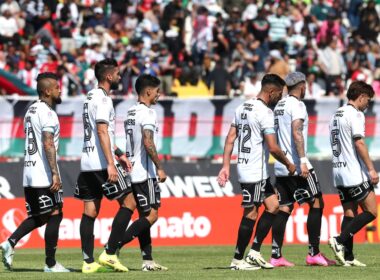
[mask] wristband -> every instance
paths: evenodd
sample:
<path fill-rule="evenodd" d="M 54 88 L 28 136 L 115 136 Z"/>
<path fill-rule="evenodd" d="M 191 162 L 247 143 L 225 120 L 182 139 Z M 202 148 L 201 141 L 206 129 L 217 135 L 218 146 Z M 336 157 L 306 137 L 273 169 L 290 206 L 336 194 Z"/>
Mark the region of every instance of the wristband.
<path fill-rule="evenodd" d="M 307 164 L 308 163 L 308 159 L 305 157 L 301 157 L 300 160 L 301 164 Z"/>
<path fill-rule="evenodd" d="M 116 148 L 114 152 L 116 156 L 120 157 L 124 154 L 121 150 L 120 148 Z"/>

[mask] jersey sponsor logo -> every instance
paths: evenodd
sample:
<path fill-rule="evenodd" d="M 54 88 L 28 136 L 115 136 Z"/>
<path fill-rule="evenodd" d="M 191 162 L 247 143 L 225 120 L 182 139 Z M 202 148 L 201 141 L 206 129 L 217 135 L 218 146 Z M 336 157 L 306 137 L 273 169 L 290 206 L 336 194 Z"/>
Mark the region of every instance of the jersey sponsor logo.
<path fill-rule="evenodd" d="M 83 147 L 82 152 L 85 153 L 94 152 L 95 146 L 90 146 L 92 147 Z"/>
<path fill-rule="evenodd" d="M 24 163 L 24 167 L 34 167 L 36 165 L 36 161 L 25 161 Z"/>
<path fill-rule="evenodd" d="M 238 158 L 238 164 L 248 164 L 249 160 L 250 159 L 242 158 Z"/>
<path fill-rule="evenodd" d="M 333 168 L 338 168 L 347 167 L 347 162 L 333 162 Z"/>

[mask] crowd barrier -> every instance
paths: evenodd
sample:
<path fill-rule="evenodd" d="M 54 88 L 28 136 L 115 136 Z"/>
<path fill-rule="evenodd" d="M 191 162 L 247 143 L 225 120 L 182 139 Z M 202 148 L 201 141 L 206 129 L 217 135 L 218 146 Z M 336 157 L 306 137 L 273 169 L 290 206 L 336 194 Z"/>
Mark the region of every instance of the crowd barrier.
<path fill-rule="evenodd" d="M 186 157 L 209 158 L 223 153 L 224 142 L 234 114 L 236 107 L 244 101 L 238 97 L 234 99 L 164 99 L 154 106 L 158 116 L 159 125 L 158 140 L 158 150 L 160 154 L 176 157 Z M 22 157 L 24 153 L 24 141 L 23 120 L 26 110 L 34 100 L 17 97 L 0 97 L 0 157 Z M 329 128 L 328 130 L 329 121 L 336 109 L 343 104 L 343 100 L 326 98 L 319 100 L 304 100 L 309 113 L 308 148 L 309 157 L 320 158 L 329 158 L 331 154 Z M 84 95 L 67 99 L 56 107 L 61 126 L 61 133 L 59 155 L 67 157 L 77 157 L 81 154 L 83 139 L 82 110 Z M 380 158 L 380 100 L 372 102 L 366 112 L 366 140 L 371 156 Z M 121 148 L 125 147 L 124 121 L 128 110 L 137 100 L 130 98 L 128 99 L 114 99 L 114 103 L 116 115 L 115 142 Z"/>

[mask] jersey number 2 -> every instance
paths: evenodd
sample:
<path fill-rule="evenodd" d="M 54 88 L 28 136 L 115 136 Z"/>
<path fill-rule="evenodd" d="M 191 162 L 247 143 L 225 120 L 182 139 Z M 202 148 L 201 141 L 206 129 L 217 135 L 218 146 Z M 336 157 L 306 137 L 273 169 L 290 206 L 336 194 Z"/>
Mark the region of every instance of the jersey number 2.
<path fill-rule="evenodd" d="M 251 137 L 251 129 L 249 125 L 248 124 L 244 124 L 242 130 L 241 134 L 239 134 L 239 142 L 241 142 L 241 149 L 239 150 L 243 153 L 250 153 L 251 149 L 250 147 L 246 147 L 245 144 Z M 242 138 L 242 142 L 241 139 L 242 135 L 244 135 L 244 137 Z"/>

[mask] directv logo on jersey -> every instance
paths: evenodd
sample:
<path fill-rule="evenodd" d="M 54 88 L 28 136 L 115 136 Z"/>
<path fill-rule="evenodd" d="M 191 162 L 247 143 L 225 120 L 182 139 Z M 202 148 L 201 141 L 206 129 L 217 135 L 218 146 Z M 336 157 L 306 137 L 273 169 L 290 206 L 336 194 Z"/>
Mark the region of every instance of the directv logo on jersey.
<path fill-rule="evenodd" d="M 347 162 L 336 162 L 334 163 L 333 164 L 333 168 L 337 168 L 346 167 L 347 166 Z"/>
<path fill-rule="evenodd" d="M 25 161 L 24 163 L 24 167 L 28 167 L 35 166 L 36 165 L 36 161 Z"/>
<path fill-rule="evenodd" d="M 238 164 L 248 164 L 249 159 L 243 158 L 238 158 Z"/>
<path fill-rule="evenodd" d="M 92 147 L 83 147 L 82 152 L 85 153 L 93 152 L 94 150 L 94 146 L 90 146 Z"/>

